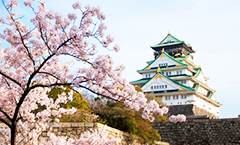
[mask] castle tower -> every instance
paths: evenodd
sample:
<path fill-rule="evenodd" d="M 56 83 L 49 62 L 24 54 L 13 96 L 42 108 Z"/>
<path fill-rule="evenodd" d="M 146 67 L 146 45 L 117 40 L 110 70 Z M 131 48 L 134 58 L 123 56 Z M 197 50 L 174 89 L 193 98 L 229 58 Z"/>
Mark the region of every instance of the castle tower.
<path fill-rule="evenodd" d="M 141 70 L 137 70 L 138 73 L 142 75 L 142 79 L 137 80 L 130 83 L 134 85 L 138 86 L 142 89 L 144 93 L 153 93 L 155 96 L 160 98 L 169 108 L 169 113 L 173 115 L 178 114 L 184 114 L 188 117 L 192 116 L 196 116 L 207 115 L 210 119 L 214 118 L 214 119 L 218 118 L 219 109 L 222 105 L 216 101 L 214 94 L 216 91 L 209 87 L 206 82 L 208 79 L 203 74 L 201 67 L 196 65 L 193 61 L 193 56 L 190 54 L 195 52 L 190 45 L 176 38 L 169 33 L 159 44 L 157 44 L 150 47 L 154 50 L 154 60 L 147 61 L 147 66 Z"/>

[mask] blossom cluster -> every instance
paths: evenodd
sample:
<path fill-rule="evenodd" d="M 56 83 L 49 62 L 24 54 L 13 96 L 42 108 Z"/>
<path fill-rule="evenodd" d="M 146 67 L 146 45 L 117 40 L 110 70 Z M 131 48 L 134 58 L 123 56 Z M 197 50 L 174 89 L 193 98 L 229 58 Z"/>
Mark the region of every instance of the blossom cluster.
<path fill-rule="evenodd" d="M 172 115 L 169 119 L 169 121 L 176 123 L 179 122 L 185 122 L 186 120 L 186 116 L 182 114 L 177 114 L 179 115 L 174 116 L 176 115 Z"/>
<path fill-rule="evenodd" d="M 79 139 L 74 139 L 70 138 L 68 139 L 67 137 L 57 136 L 53 133 L 50 133 L 49 131 L 48 135 L 51 139 L 50 141 L 44 140 L 43 139 L 40 143 L 40 145 L 50 144 L 67 145 L 109 145 L 118 144 L 121 142 L 122 138 L 115 138 L 110 136 L 108 132 L 107 130 L 106 132 L 105 126 L 98 130 L 93 130 L 87 131 L 82 134 L 81 134 Z"/>
<path fill-rule="evenodd" d="M 56 117 L 60 117 L 63 114 L 71 114 L 75 112 L 76 108 L 68 109 L 61 108 L 60 104 L 72 100 L 73 91 L 77 91 L 84 89 L 112 100 L 122 102 L 128 107 L 137 111 L 142 111 L 142 117 L 150 121 L 154 121 L 154 114 L 163 115 L 169 111 L 166 107 L 162 107 L 154 100 L 147 102 L 147 100 L 142 92 L 137 92 L 134 87 L 127 80 L 121 77 L 125 66 L 113 67 L 113 61 L 109 55 L 96 55 L 97 49 L 95 44 L 89 45 L 89 40 L 93 39 L 97 39 L 104 48 L 108 48 L 113 41 L 113 37 L 108 35 L 104 39 L 104 32 L 108 27 L 101 21 L 106 18 L 99 8 L 88 6 L 82 8 L 79 2 L 73 3 L 73 9 L 80 9 L 82 15 L 80 24 L 73 23 L 77 18 L 76 14 L 71 13 L 65 18 L 59 13 L 47 9 L 44 2 L 38 2 L 38 9 L 33 9 L 34 1 L 30 0 L 25 0 L 24 5 L 34 11 L 35 16 L 29 20 L 35 28 L 31 28 L 24 24 L 23 20 L 18 18 L 17 13 L 14 8 L 20 4 L 16 0 L 12 0 L 5 5 L 9 15 L 4 18 L 0 17 L 0 25 L 7 25 L 0 37 L 3 41 L 11 46 L 0 49 L 0 120 L 9 126 L 11 131 L 17 126 L 16 135 L 17 144 L 37 144 L 38 138 L 42 131 L 48 128 L 47 124 L 52 121 L 58 122 L 58 119 L 52 120 Z M 49 98 L 47 94 L 54 87 L 59 87 L 65 85 L 69 86 L 73 90 L 68 95 L 64 94 L 60 94 L 56 100 Z M 74 62 L 62 62 L 59 57 L 72 57 L 77 61 L 90 66 L 79 67 L 75 72 L 71 70 Z M 88 133 L 82 136 L 82 139 L 97 135 L 104 136 L 103 131 L 98 132 Z M 39 106 L 44 106 L 45 110 L 33 113 Z M 116 44 L 113 48 L 117 53 L 121 47 Z M 101 23 L 93 23 L 96 18 Z M 105 142 L 102 137 L 99 141 Z"/>

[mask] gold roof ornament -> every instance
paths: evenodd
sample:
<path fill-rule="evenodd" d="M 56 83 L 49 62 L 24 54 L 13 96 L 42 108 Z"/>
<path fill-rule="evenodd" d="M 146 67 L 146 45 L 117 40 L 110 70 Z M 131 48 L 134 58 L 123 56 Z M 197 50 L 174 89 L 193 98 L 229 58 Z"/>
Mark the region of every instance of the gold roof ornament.
<path fill-rule="evenodd" d="M 148 67 L 144 70 L 148 70 L 152 68 Z"/>
<path fill-rule="evenodd" d="M 184 87 L 179 87 L 181 88 L 177 90 L 180 91 L 186 91 L 187 89 L 182 88 Z"/>
<path fill-rule="evenodd" d="M 169 29 L 168 34 L 170 34 L 170 30 Z"/>
<path fill-rule="evenodd" d="M 162 54 L 164 52 L 164 48 L 162 48 Z"/>
<path fill-rule="evenodd" d="M 199 65 L 199 68 L 201 68 L 201 65 Z"/>
<path fill-rule="evenodd" d="M 158 67 L 157 73 L 161 72 L 160 71 L 160 67 Z"/>

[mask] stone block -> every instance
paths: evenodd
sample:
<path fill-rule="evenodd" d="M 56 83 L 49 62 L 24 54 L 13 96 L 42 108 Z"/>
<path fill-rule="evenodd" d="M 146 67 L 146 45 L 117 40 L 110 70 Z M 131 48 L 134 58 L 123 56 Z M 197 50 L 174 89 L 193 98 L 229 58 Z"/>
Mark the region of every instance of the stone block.
<path fill-rule="evenodd" d="M 78 127 L 84 127 L 84 123 L 78 123 Z"/>
<path fill-rule="evenodd" d="M 71 123 L 64 123 L 63 122 L 62 127 L 71 127 Z"/>
<path fill-rule="evenodd" d="M 74 127 L 79 127 L 79 123 L 71 123 L 71 126 Z"/>
<path fill-rule="evenodd" d="M 94 127 L 94 123 L 84 123 L 84 126 L 87 127 L 93 128 Z"/>
<path fill-rule="evenodd" d="M 104 126 L 106 126 L 100 123 L 94 123 L 94 128 L 102 128 Z"/>
<path fill-rule="evenodd" d="M 52 126 L 50 127 L 62 127 L 62 123 L 54 123 L 50 125 Z"/>

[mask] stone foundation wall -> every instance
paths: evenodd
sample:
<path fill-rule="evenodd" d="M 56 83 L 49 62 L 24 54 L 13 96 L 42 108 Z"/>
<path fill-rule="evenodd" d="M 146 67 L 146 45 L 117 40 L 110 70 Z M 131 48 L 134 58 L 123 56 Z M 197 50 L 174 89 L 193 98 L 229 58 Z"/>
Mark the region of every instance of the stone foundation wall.
<path fill-rule="evenodd" d="M 124 132 L 114 128 L 98 123 L 55 123 L 53 124 L 49 124 L 52 128 L 52 132 L 56 134 L 58 136 L 66 136 L 70 138 L 75 138 L 73 137 L 79 138 L 81 133 L 93 129 L 91 130 L 99 129 L 103 127 L 109 132 L 109 138 L 116 137 L 122 137 L 122 142 L 119 144 L 124 145 L 140 145 L 139 141 L 138 143 L 137 140 L 138 136 L 133 136 L 128 133 Z M 48 131 L 44 131 L 40 137 L 39 138 L 40 141 L 42 137 L 48 139 L 47 132 Z M 155 144 L 158 145 L 169 145 L 168 143 L 159 141 L 156 141 Z M 0 124 L 0 128 L 7 128 L 7 126 L 5 124 L 1 123 Z"/>
<path fill-rule="evenodd" d="M 187 116 L 187 117 L 190 116 L 196 116 L 207 115 L 208 118 L 213 119 L 218 119 L 218 116 L 214 115 L 214 114 L 207 111 L 203 109 L 192 104 L 188 104 L 190 105 L 183 105 L 167 106 L 169 107 L 169 111 L 168 115 L 170 116 L 172 115 L 183 114 Z"/>
<path fill-rule="evenodd" d="M 222 144 L 227 145 L 240 144 L 240 118 L 235 118 L 231 119 L 199 119 L 187 120 L 186 122 L 182 123 L 176 123 L 176 124 L 169 122 L 167 122 L 164 124 L 160 122 L 154 124 L 153 128 L 157 129 L 161 137 L 163 142 L 167 142 L 171 144 L 172 145 L 190 145 L 188 144 L 197 145 Z"/>

